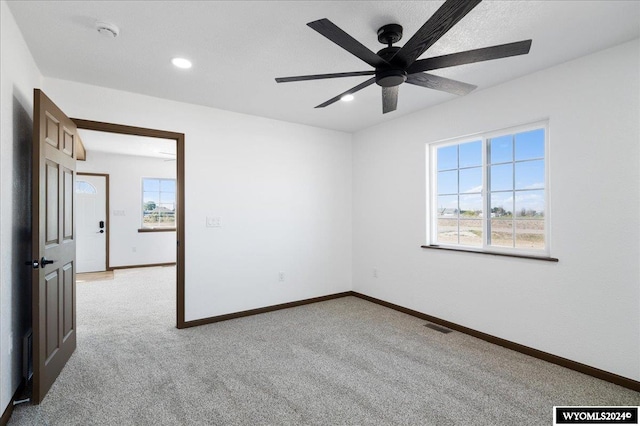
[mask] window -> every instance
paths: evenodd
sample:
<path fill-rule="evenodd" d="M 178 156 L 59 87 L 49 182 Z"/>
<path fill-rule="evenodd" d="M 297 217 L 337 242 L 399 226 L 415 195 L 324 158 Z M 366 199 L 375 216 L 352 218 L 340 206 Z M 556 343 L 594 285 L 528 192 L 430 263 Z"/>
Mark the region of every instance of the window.
<path fill-rule="evenodd" d="M 533 254 L 548 253 L 548 189 L 546 167 L 547 157 L 547 123 L 529 125 L 452 141 L 440 142 L 429 145 L 431 186 L 429 239 L 430 245 L 481 251 L 498 251 L 516 253 L 529 252 Z"/>
<path fill-rule="evenodd" d="M 78 194 L 96 194 L 97 192 L 96 188 L 90 183 L 85 181 L 79 180 L 80 179 L 76 180 L 75 192 Z"/>
<path fill-rule="evenodd" d="M 142 178 L 142 229 L 160 229 L 175 228 L 176 224 L 176 179 Z"/>

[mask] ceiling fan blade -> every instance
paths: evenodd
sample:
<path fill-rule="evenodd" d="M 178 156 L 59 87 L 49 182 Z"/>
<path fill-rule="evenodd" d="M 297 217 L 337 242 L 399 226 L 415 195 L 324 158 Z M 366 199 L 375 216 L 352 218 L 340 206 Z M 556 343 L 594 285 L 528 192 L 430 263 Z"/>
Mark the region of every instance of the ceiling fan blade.
<path fill-rule="evenodd" d="M 412 74 L 407 77 L 406 83 L 412 84 L 428 88 L 446 92 L 458 95 L 465 95 L 477 88 L 477 86 L 431 74 L 423 73 L 419 73 L 417 74 Z"/>
<path fill-rule="evenodd" d="M 409 67 L 421 55 L 476 6 L 482 1 L 480 0 L 447 0 L 409 40 L 396 54 L 393 58 L 392 62 L 405 68 Z"/>
<path fill-rule="evenodd" d="M 341 99 L 344 95 L 352 94 L 372 84 L 375 82 L 375 77 L 371 78 L 360 84 L 323 103 L 314 108 L 323 108 L 336 102 Z"/>
<path fill-rule="evenodd" d="M 399 86 L 393 86 L 391 87 L 382 87 L 383 114 L 390 112 L 395 111 L 397 107 L 398 97 L 398 92 Z"/>
<path fill-rule="evenodd" d="M 466 64 L 521 55 L 529 53 L 532 41 L 531 39 L 522 41 L 489 47 L 465 51 L 452 54 L 429 58 L 416 61 L 408 68 L 407 73 L 411 74 L 420 72 Z"/>
<path fill-rule="evenodd" d="M 274 79 L 279 83 L 312 80 L 325 79 L 347 77 L 355 76 L 359 76 L 374 75 L 376 71 L 372 70 L 371 71 L 351 72 L 336 73 L 326 74 L 310 75 L 289 77 L 282 77 Z"/>
<path fill-rule="evenodd" d="M 386 61 L 370 50 L 334 24 L 328 19 L 324 18 L 319 20 L 308 23 L 307 25 L 339 46 L 356 56 L 373 67 L 378 67 L 388 65 L 387 61 Z"/>

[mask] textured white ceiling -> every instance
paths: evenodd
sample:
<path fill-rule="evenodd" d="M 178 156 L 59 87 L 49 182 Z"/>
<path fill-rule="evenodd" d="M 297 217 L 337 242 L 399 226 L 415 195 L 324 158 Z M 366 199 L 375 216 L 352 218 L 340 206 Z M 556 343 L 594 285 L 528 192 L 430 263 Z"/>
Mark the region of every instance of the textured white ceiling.
<path fill-rule="evenodd" d="M 375 52 L 384 46 L 377 42 L 376 30 L 386 23 L 400 23 L 404 28 L 404 38 L 397 45 L 403 45 L 443 2 L 439 1 L 174 1 L 10 1 L 9 5 L 41 71 L 45 76 L 70 80 L 287 121 L 346 131 L 356 131 L 452 99 L 456 96 L 407 84 L 400 86 L 398 111 L 382 115 L 380 87 L 373 85 L 357 93 L 355 100 L 349 103 L 339 102 L 323 109 L 313 109 L 318 104 L 368 79 L 361 77 L 277 84 L 273 78 L 297 75 L 370 70 L 369 66 L 306 26 L 311 21 L 326 17 Z M 478 85 L 478 90 L 636 38 L 640 37 L 640 2 L 635 1 L 483 1 L 425 53 L 422 58 L 533 38 L 532 50 L 528 55 L 438 70 L 434 74 Z M 104 38 L 95 29 L 96 20 L 112 22 L 121 28 L 117 39 Z M 174 55 L 192 59 L 194 66 L 189 70 L 177 70 L 169 62 Z"/>

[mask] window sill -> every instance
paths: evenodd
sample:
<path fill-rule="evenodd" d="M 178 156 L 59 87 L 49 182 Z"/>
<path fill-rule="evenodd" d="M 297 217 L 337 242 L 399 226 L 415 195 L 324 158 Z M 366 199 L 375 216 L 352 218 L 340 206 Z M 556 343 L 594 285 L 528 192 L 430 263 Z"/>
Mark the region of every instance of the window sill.
<path fill-rule="evenodd" d="M 440 250 L 460 252 L 482 254 L 488 255 L 509 257 L 527 259 L 544 261 L 553 262 L 559 262 L 558 258 L 549 257 L 545 256 L 540 256 L 521 254 L 503 253 L 499 252 L 485 251 L 476 250 L 460 249 L 448 247 L 443 247 L 435 245 L 423 245 L 422 248 L 427 249 L 435 249 Z"/>
<path fill-rule="evenodd" d="M 161 232 L 175 232 L 176 230 L 176 228 L 141 228 L 137 230 L 140 233 Z"/>

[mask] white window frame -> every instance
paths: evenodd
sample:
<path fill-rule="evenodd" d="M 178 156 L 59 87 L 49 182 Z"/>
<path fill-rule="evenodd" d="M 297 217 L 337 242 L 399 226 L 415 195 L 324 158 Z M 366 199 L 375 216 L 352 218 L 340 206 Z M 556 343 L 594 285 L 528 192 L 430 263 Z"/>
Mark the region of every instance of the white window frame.
<path fill-rule="evenodd" d="M 174 222 L 173 226 L 153 226 L 145 225 L 144 220 L 144 184 L 145 180 L 172 181 L 176 184 L 176 194 L 177 192 L 177 179 L 175 178 L 142 177 L 140 183 L 141 192 L 140 193 L 140 226 L 139 230 L 143 231 L 166 230 L 175 230 L 177 225 L 177 216 L 174 212 Z M 177 198 L 174 202 L 174 209 L 177 210 Z M 159 191 L 159 195 L 160 193 L 163 191 Z"/>
<path fill-rule="evenodd" d="M 424 248 L 442 248 L 455 250 L 520 256 L 543 257 L 550 257 L 550 221 L 551 215 L 550 196 L 550 181 L 549 120 L 547 119 L 526 124 L 449 139 L 426 143 L 426 160 L 427 168 L 426 179 L 427 183 L 426 212 L 427 246 Z M 544 200 L 545 204 L 544 217 L 544 227 L 545 249 L 532 249 L 511 247 L 500 247 L 488 245 L 488 229 L 490 193 L 487 180 L 488 174 L 487 154 L 488 150 L 487 140 L 497 137 L 544 128 Z M 483 236 L 482 247 L 438 242 L 437 237 L 437 213 L 434 208 L 437 204 L 437 159 L 436 150 L 442 147 L 472 142 L 480 140 L 482 145 L 482 228 Z M 513 215 L 517 214 L 514 209 Z"/>

